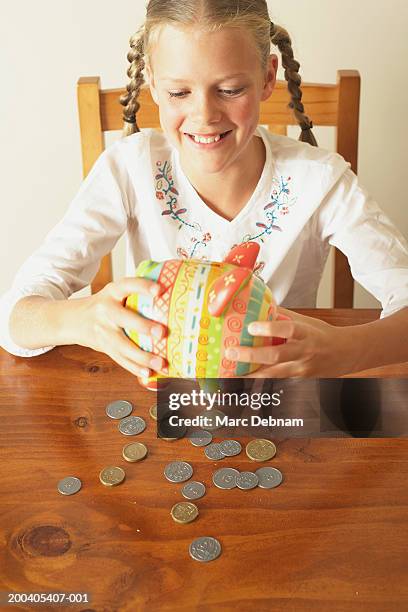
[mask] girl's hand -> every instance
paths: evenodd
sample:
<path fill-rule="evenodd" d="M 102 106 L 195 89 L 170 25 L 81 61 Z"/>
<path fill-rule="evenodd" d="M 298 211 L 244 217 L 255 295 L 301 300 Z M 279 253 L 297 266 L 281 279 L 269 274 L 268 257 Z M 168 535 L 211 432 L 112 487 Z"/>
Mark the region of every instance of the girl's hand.
<path fill-rule="evenodd" d="M 227 358 L 235 361 L 252 362 L 264 365 L 246 377 L 256 378 L 317 377 L 335 377 L 355 370 L 355 364 L 357 359 L 352 327 L 336 327 L 318 319 L 306 316 L 278 307 L 278 321 L 254 322 L 249 325 L 248 330 L 252 335 L 285 338 L 286 342 L 276 346 L 256 347 L 239 347 L 227 349 L 226 354 Z"/>
<path fill-rule="evenodd" d="M 156 372 L 162 373 L 167 364 L 161 357 L 141 349 L 130 339 L 125 335 L 124 328 L 135 330 L 140 333 L 161 338 L 166 334 L 166 328 L 161 324 L 144 317 L 124 306 L 125 299 L 132 293 L 138 293 L 153 296 L 159 295 L 161 290 L 160 285 L 149 279 L 125 277 L 116 282 L 109 283 L 100 291 L 94 295 L 84 299 L 84 308 L 82 312 L 83 317 L 78 317 L 79 333 L 78 343 L 108 355 L 121 366 L 136 376 L 145 378 Z"/>

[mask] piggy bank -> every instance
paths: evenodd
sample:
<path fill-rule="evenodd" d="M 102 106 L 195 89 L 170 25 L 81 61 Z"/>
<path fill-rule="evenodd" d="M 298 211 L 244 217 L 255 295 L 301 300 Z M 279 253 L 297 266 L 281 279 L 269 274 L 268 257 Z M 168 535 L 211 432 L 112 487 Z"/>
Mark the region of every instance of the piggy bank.
<path fill-rule="evenodd" d="M 225 355 L 226 348 L 234 346 L 261 346 L 277 344 L 279 340 L 275 338 L 254 336 L 248 333 L 248 325 L 255 320 L 271 320 L 275 318 L 275 303 L 270 289 L 253 271 L 260 246 L 254 242 L 247 242 L 234 247 L 222 262 L 214 262 L 190 259 L 186 260 L 141 261 L 135 275 L 156 281 L 162 286 L 162 292 L 157 298 L 139 294 L 133 294 L 127 297 L 125 305 L 145 317 L 163 324 L 168 328 L 168 336 L 158 340 L 126 328 L 125 333 L 142 349 L 156 353 L 168 362 L 168 376 L 174 378 L 223 378 L 244 376 L 256 370 L 260 364 L 231 361 Z M 157 389 L 157 379 L 153 377 L 141 381 L 147 388 Z"/>

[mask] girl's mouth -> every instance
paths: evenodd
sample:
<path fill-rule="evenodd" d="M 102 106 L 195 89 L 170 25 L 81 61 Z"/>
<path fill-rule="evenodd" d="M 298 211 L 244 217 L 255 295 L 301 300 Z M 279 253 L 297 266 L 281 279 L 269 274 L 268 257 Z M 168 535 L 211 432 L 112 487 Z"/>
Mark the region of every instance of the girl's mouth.
<path fill-rule="evenodd" d="M 186 133 L 185 134 L 194 145 L 200 148 L 205 148 L 210 149 L 220 145 L 220 143 L 233 131 L 228 129 L 228 131 L 221 133 L 214 137 L 197 136 L 192 134 Z"/>

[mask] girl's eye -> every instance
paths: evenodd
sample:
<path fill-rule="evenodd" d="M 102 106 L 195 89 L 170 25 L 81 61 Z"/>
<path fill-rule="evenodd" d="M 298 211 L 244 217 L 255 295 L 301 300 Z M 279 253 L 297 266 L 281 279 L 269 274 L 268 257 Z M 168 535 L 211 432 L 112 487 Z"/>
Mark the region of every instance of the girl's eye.
<path fill-rule="evenodd" d="M 220 89 L 219 91 L 227 96 L 233 96 L 238 94 L 242 92 L 244 88 L 240 88 L 236 89 Z M 168 92 L 170 98 L 174 97 L 177 98 L 181 98 L 185 96 L 189 92 L 185 92 L 181 91 L 179 92 Z"/>
<path fill-rule="evenodd" d="M 229 96 L 231 96 L 236 95 L 242 92 L 244 88 L 237 88 L 239 89 L 235 89 L 227 90 L 229 89 L 219 90 L 223 93 Z"/>

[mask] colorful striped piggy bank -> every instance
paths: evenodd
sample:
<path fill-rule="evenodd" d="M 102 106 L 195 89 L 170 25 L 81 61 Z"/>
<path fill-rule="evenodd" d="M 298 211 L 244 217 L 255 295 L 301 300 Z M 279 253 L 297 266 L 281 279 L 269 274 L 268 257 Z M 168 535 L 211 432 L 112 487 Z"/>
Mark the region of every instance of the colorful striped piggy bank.
<path fill-rule="evenodd" d="M 141 261 L 135 275 L 156 281 L 162 286 L 162 293 L 155 298 L 137 294 L 130 295 L 126 300 L 126 306 L 148 318 L 164 324 L 168 329 L 168 335 L 160 341 L 126 328 L 125 333 L 142 349 L 156 353 L 168 362 L 168 376 L 174 378 L 223 378 L 247 375 L 258 368 L 259 364 L 231 361 L 225 357 L 225 348 L 238 345 L 251 346 L 264 346 L 278 343 L 277 338 L 252 336 L 248 332 L 248 324 L 257 320 L 270 320 L 275 318 L 275 304 L 271 291 L 263 281 L 252 273 L 260 249 L 256 242 L 245 242 L 232 249 L 223 262 L 193 260 Z M 150 389 L 157 389 L 157 380 L 152 377 L 141 382 Z"/>

